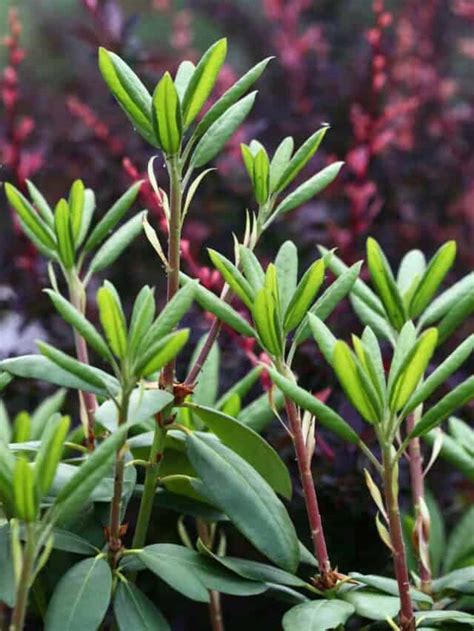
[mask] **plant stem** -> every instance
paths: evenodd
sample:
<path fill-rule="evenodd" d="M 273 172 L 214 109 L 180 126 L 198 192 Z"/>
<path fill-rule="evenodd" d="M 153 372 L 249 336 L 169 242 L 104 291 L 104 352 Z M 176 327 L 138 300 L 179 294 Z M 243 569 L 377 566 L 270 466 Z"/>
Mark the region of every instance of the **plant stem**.
<path fill-rule="evenodd" d="M 410 587 L 408 569 L 406 559 L 406 555 L 401 523 L 398 499 L 398 485 L 396 461 L 393 457 L 390 446 L 383 449 L 383 464 L 384 470 L 383 477 L 385 501 L 388 518 L 395 574 L 398 585 L 401 606 L 400 613 L 400 627 L 401 631 L 415 631 L 416 626 L 410 594 Z"/>
<path fill-rule="evenodd" d="M 429 553 L 429 530 L 428 532 L 429 525 L 424 522 L 422 509 L 424 504 L 425 492 L 423 468 L 423 457 L 421 452 L 420 441 L 418 437 L 410 440 L 408 447 L 412 497 L 416 520 L 415 524 L 418 552 L 418 564 L 421 581 L 421 590 L 429 595 L 431 592 L 432 574 Z M 407 432 L 409 433 L 414 429 L 416 421 L 415 412 L 407 417 Z"/>
<path fill-rule="evenodd" d="M 225 631 L 224 623 L 221 604 L 221 597 L 219 592 L 215 590 L 209 590 L 210 601 L 209 604 L 209 614 L 212 631 Z M 198 518 L 196 520 L 196 524 L 199 536 L 201 540 L 207 548 L 212 549 L 212 540 L 208 525 L 201 519 Z"/>
<path fill-rule="evenodd" d="M 125 466 L 123 445 L 116 451 L 114 479 L 113 495 L 110 510 L 108 543 L 110 563 L 113 568 L 116 567 L 122 547 L 121 536 L 121 515 L 124 473 Z M 124 389 L 122 402 L 120 407 L 118 425 L 120 426 L 127 422 L 130 393 Z"/>
<path fill-rule="evenodd" d="M 171 158 L 169 166 L 170 178 L 170 214 L 168 248 L 168 260 L 169 268 L 167 278 L 167 302 L 169 302 L 179 290 L 180 254 L 182 199 L 182 190 L 181 175 L 177 160 L 176 158 Z M 174 359 L 164 367 L 162 375 L 162 382 L 164 387 L 168 390 L 172 390 L 174 381 L 175 363 Z"/>
<path fill-rule="evenodd" d="M 322 587 L 330 588 L 334 586 L 334 580 L 331 574 L 332 571 L 327 549 L 321 516 L 319 508 L 315 486 L 311 470 L 311 462 L 307 452 L 304 438 L 302 430 L 301 420 L 295 403 L 290 398 L 285 398 L 285 404 L 297 460 L 300 478 L 301 481 L 314 549 L 314 553 L 318 561 L 320 576 L 320 583 Z"/>
<path fill-rule="evenodd" d="M 94 429 L 95 423 L 95 414 L 97 407 L 97 401 L 96 396 L 92 393 L 79 391 L 80 413 L 86 436 L 86 443 L 89 451 L 93 451 L 95 446 L 95 433 Z M 80 285 L 80 280 L 76 277 L 69 280 L 69 293 L 71 302 L 78 310 L 81 314 L 85 315 L 85 308 L 84 289 Z M 87 345 L 83 337 L 74 329 L 74 336 L 77 359 L 82 363 L 89 365 L 89 359 Z"/>
<path fill-rule="evenodd" d="M 153 506 L 159 470 L 163 454 L 166 434 L 165 419 L 161 413 L 156 416 L 155 432 L 149 456 L 148 465 L 145 476 L 144 485 L 133 542 L 133 548 L 141 548 L 145 543 Z M 170 177 L 170 212 L 168 250 L 167 297 L 167 303 L 171 300 L 179 289 L 180 254 L 182 199 L 182 186 L 180 169 L 176 158 L 171 158 L 168 166 Z M 161 378 L 161 386 L 171 392 L 173 391 L 175 367 L 174 360 L 164 367 Z"/>
<path fill-rule="evenodd" d="M 23 549 L 22 567 L 16 593 L 15 603 L 10 624 L 10 631 L 21 631 L 24 626 L 30 588 L 31 576 L 33 571 L 33 567 L 35 555 L 35 546 L 33 538 L 32 525 L 28 523 L 26 525 L 26 540 Z"/>
<path fill-rule="evenodd" d="M 212 324 L 205 341 L 198 355 L 185 380 L 184 385 L 192 387 L 200 373 L 205 362 L 220 332 L 222 324 L 220 320 L 216 317 L 214 317 Z"/>

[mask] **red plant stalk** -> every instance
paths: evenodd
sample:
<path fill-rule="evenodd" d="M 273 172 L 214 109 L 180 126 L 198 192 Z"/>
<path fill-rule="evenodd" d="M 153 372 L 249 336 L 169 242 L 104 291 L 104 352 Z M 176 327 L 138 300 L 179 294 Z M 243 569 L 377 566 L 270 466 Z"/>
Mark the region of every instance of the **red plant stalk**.
<path fill-rule="evenodd" d="M 416 624 L 410 594 L 410 586 L 405 547 L 403 536 L 400 514 L 398 499 L 398 479 L 397 466 L 392 457 L 391 451 L 391 447 L 383 449 L 383 477 L 385 501 L 388 520 L 394 567 L 400 598 L 400 631 L 416 631 Z"/>
<path fill-rule="evenodd" d="M 413 535 L 418 558 L 419 571 L 421 582 L 421 590 L 428 594 L 431 594 L 432 573 L 429 555 L 429 527 L 430 529 L 429 516 L 424 515 L 425 497 L 425 492 L 423 466 L 423 458 L 419 438 L 415 438 L 410 441 L 408 448 L 412 498 L 416 518 Z M 411 414 L 407 419 L 407 431 L 410 432 L 414 429 L 415 423 L 415 415 Z"/>

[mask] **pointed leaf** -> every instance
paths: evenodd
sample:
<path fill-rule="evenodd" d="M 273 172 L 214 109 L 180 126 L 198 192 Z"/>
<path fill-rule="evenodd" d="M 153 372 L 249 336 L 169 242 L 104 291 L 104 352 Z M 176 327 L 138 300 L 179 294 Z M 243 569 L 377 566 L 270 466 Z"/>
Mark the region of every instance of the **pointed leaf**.
<path fill-rule="evenodd" d="M 349 603 L 333 599 L 335 600 L 320 600 L 312 601 L 298 605 L 289 610 L 284 616 L 282 622 L 284 631 L 323 631 L 337 628 L 345 623 L 354 612 L 354 607 Z"/>
<path fill-rule="evenodd" d="M 344 163 L 342 162 L 336 162 L 329 165 L 313 176 L 298 187 L 291 193 L 279 204 L 274 212 L 275 215 L 286 213 L 302 205 L 329 186 L 336 178 Z"/>
<path fill-rule="evenodd" d="M 127 334 L 125 318 L 120 304 L 117 300 L 114 292 L 109 284 L 105 284 L 97 291 L 97 301 L 101 323 L 110 347 L 115 355 L 121 359 L 124 359 L 127 353 Z"/>
<path fill-rule="evenodd" d="M 70 418 L 66 416 L 62 416 L 54 421 L 51 419 L 43 434 L 41 441 L 40 448 L 35 459 L 35 475 L 39 492 L 41 497 L 47 494 L 51 486 L 64 449 L 64 445 L 70 425 Z"/>
<path fill-rule="evenodd" d="M 124 224 L 106 240 L 94 256 L 89 265 L 89 273 L 93 274 L 101 271 L 113 263 L 139 234 L 142 232 L 142 224 L 145 213 L 141 212 L 133 217 Z"/>
<path fill-rule="evenodd" d="M 289 241 L 285 241 L 279 250 L 275 259 L 275 265 L 277 273 L 281 310 L 284 313 L 295 293 L 297 287 L 298 265 L 298 254 L 297 249 L 293 242 Z"/>
<path fill-rule="evenodd" d="M 294 141 L 292 137 L 286 137 L 277 148 L 270 163 L 270 188 L 271 192 L 274 192 L 284 172 L 288 166 L 294 147 Z"/>
<path fill-rule="evenodd" d="M 54 234 L 46 222 L 42 220 L 28 201 L 15 187 L 8 183 L 5 183 L 5 192 L 9 203 L 14 209 L 22 222 L 28 229 L 48 251 L 56 252 L 56 244 Z"/>
<path fill-rule="evenodd" d="M 150 346 L 148 350 L 141 355 L 134 367 L 138 376 L 146 376 L 151 375 L 158 371 L 176 357 L 186 343 L 189 337 L 189 329 L 183 329 L 174 332 L 160 339 L 155 343 Z"/>
<path fill-rule="evenodd" d="M 59 366 L 59 367 L 77 377 L 81 380 L 97 388 L 106 388 L 104 381 L 94 369 L 88 365 L 82 363 L 45 342 L 39 341 L 37 343 L 38 348 L 42 355 Z"/>
<path fill-rule="evenodd" d="M 253 183 L 256 200 L 258 204 L 263 204 L 267 201 L 269 193 L 269 162 L 268 155 L 263 147 L 256 155 L 253 162 Z"/>
<path fill-rule="evenodd" d="M 324 126 L 309 137 L 296 152 L 289 162 L 277 184 L 274 192 L 280 192 L 289 185 L 306 165 L 313 156 L 319 147 L 328 129 L 328 126 Z"/>
<path fill-rule="evenodd" d="M 225 257 L 218 252 L 212 249 L 208 249 L 209 256 L 213 264 L 233 291 L 249 309 L 251 309 L 254 297 L 254 292 L 251 286 L 244 277 L 235 265 Z"/>
<path fill-rule="evenodd" d="M 323 260 L 319 259 L 305 272 L 296 289 L 285 312 L 283 325 L 286 333 L 297 327 L 310 308 L 321 286 L 324 279 L 325 266 Z"/>
<path fill-rule="evenodd" d="M 432 324 L 450 312 L 455 305 L 467 295 L 471 295 L 474 291 L 474 273 L 473 271 L 449 288 L 432 301 L 422 314 L 419 321 L 419 326 L 426 326 Z"/>
<path fill-rule="evenodd" d="M 256 295 L 253 305 L 252 314 L 255 325 L 263 347 L 274 357 L 279 357 L 282 352 L 282 331 L 278 316 L 276 300 L 272 292 L 266 288 L 262 288 Z"/>
<path fill-rule="evenodd" d="M 136 631 L 170 631 L 171 627 L 161 613 L 147 596 L 132 583 L 128 581 L 119 581 L 115 592 L 113 605 L 115 618 L 119 631 L 131 631 L 132 629 Z"/>
<path fill-rule="evenodd" d="M 390 322 L 395 329 L 400 330 L 407 319 L 403 302 L 388 262 L 378 243 L 373 239 L 369 237 L 367 240 L 367 260 L 373 283 L 376 287 L 381 300 L 385 308 L 386 313 Z"/>
<path fill-rule="evenodd" d="M 73 267 L 75 260 L 75 254 L 72 229 L 71 219 L 69 207 L 67 201 L 63 199 L 61 199 L 56 206 L 54 215 L 55 217 L 55 232 L 57 237 L 59 257 L 66 269 L 70 269 Z"/>
<path fill-rule="evenodd" d="M 155 134 L 163 151 L 167 155 L 175 155 L 179 150 L 181 144 L 182 130 L 182 119 L 181 108 L 178 94 L 170 74 L 166 71 L 162 78 L 158 83 L 153 94 L 152 105 L 152 122 Z"/>
<path fill-rule="evenodd" d="M 76 180 L 73 184 L 70 191 L 69 201 L 68 199 L 70 213 L 72 234 L 74 242 L 77 243 L 81 228 L 85 197 L 85 190 L 84 183 L 80 180 Z"/>

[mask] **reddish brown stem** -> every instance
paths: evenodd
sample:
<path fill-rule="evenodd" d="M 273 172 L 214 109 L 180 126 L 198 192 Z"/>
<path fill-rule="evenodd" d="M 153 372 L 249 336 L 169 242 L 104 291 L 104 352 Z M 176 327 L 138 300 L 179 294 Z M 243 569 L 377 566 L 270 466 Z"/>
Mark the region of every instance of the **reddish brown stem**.
<path fill-rule="evenodd" d="M 220 320 L 216 317 L 215 317 L 212 324 L 205 342 L 200 351 L 184 382 L 184 385 L 192 387 L 196 380 L 211 350 L 214 343 L 219 335 L 222 324 Z"/>
<path fill-rule="evenodd" d="M 415 631 L 416 627 L 412 604 L 410 594 L 410 586 L 408 570 L 398 501 L 398 482 L 395 464 L 392 460 L 390 448 L 384 450 L 383 459 L 383 477 L 386 508 L 388 517 L 394 567 L 395 574 L 398 586 L 401 606 L 400 611 L 400 627 L 401 631 Z"/>
<path fill-rule="evenodd" d="M 431 593 L 432 574 L 428 550 L 429 540 L 429 524 L 426 524 L 423 519 L 422 504 L 424 503 L 425 493 L 423 466 L 423 458 L 421 450 L 419 438 L 415 438 L 410 441 L 408 448 L 412 498 L 415 513 L 415 537 L 417 548 L 419 573 L 421 580 L 421 589 L 426 593 Z M 415 418 L 412 413 L 407 419 L 407 430 L 409 434 L 414 429 L 415 423 Z"/>
<path fill-rule="evenodd" d="M 314 483 L 311 470 L 311 462 L 307 452 L 301 424 L 301 420 L 295 403 L 286 397 L 285 404 L 296 454 L 300 478 L 301 481 L 314 549 L 314 553 L 318 561 L 321 581 L 321 585 L 329 587 L 332 586 L 333 580 L 331 574 L 331 566 L 328 554 L 320 512 Z"/>

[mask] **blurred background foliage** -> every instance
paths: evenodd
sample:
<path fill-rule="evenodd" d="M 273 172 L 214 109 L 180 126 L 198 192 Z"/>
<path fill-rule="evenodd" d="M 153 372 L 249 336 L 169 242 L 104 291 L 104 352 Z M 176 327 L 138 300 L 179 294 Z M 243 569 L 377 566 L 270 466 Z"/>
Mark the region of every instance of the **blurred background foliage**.
<path fill-rule="evenodd" d="M 459 253 L 449 283 L 474 267 L 474 75 L 474 6 L 471 0 L 242 0 L 2 0 L 0 10 L 0 179 L 24 188 L 26 179 L 32 179 L 53 204 L 79 176 L 96 192 L 99 209 L 104 210 L 135 180 L 142 177 L 152 152 L 133 130 L 111 97 L 97 70 L 97 45 L 117 51 L 153 87 L 165 68 L 175 71 L 182 58 L 196 59 L 217 37 L 228 36 L 231 50 L 216 93 L 224 91 L 236 75 L 270 54 L 276 57 L 259 83 L 259 96 L 251 117 L 217 161 L 218 170 L 205 181 L 195 201 L 185 232 L 184 269 L 212 288 L 217 277 L 209 272 L 206 246 L 232 249 L 231 231 L 241 235 L 245 208 L 252 203 L 247 179 L 240 157 L 240 143 L 257 137 L 272 151 L 284 135 L 293 135 L 298 144 L 326 121 L 332 127 L 309 172 L 335 159 L 347 162 L 337 182 L 325 193 L 276 223 L 259 248 L 264 262 L 286 238 L 294 239 L 308 264 L 316 257 L 316 243 L 337 248 L 347 263 L 363 257 L 366 235 L 374 235 L 396 266 L 406 250 L 418 247 L 431 256 L 444 240 L 457 239 Z M 22 235 L 0 191 L 0 357 L 33 351 L 35 337 L 48 338 L 67 349 L 73 345 L 69 330 L 61 324 L 41 290 L 48 283 L 46 264 Z M 330 545 L 339 567 L 377 572 L 387 568 L 388 558 L 377 539 L 357 454 L 325 434 L 320 437 L 315 464 Z M 143 282 L 156 285 L 162 296 L 164 274 L 154 254 L 142 236 L 113 268 L 112 278 L 129 304 Z M 448 518 L 473 499 L 473 486 L 440 462 L 431 475 L 431 484 Z M 225 330 L 220 340 L 225 368 L 222 386 L 226 387 L 249 367 L 246 344 Z M 298 370 L 304 383 L 317 391 L 335 382 L 311 343 L 304 349 Z M 35 383 L 16 382 L 8 389 L 11 412 L 33 407 L 44 394 Z M 347 306 L 333 316 L 333 329 L 342 336 L 357 323 Z M 157 227 L 162 213 L 145 185 L 136 209 L 147 206 Z M 291 459 L 289 440 L 276 422 L 270 430 L 270 440 Z M 248 610 L 234 607 L 235 626 L 269 604 L 255 600 Z M 208 329 L 208 320 L 196 310 L 192 321 L 194 342 Z M 293 515 L 304 524 L 303 502 L 295 497 Z M 340 411 L 357 426 L 358 418 L 341 400 Z"/>

